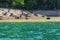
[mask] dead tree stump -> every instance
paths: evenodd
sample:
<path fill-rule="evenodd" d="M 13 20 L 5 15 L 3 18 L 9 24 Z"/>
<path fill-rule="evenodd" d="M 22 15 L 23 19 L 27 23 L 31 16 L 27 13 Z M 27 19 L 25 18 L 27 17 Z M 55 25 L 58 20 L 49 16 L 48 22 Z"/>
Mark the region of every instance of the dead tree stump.
<path fill-rule="evenodd" d="M 3 16 L 0 16 L 0 20 L 3 20 L 2 17 Z"/>
<path fill-rule="evenodd" d="M 19 17 L 17 16 L 15 16 L 15 19 L 19 19 Z"/>
<path fill-rule="evenodd" d="M 10 13 L 10 16 L 13 16 L 13 13 Z"/>
<path fill-rule="evenodd" d="M 35 13 L 34 12 L 34 16 L 38 17 L 39 16 Z"/>
<path fill-rule="evenodd" d="M 3 13 L 3 15 L 7 15 L 7 13 Z"/>
<path fill-rule="evenodd" d="M 28 14 L 25 14 L 25 19 L 28 20 Z"/>
<path fill-rule="evenodd" d="M 47 17 L 47 20 L 50 20 L 50 17 Z"/>

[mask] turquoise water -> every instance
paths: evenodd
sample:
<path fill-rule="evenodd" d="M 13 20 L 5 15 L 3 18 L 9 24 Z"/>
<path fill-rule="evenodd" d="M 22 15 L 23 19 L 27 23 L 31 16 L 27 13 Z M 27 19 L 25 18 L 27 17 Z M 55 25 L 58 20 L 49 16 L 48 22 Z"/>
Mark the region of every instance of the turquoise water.
<path fill-rule="evenodd" d="M 60 40 L 60 22 L 0 22 L 0 40 Z"/>

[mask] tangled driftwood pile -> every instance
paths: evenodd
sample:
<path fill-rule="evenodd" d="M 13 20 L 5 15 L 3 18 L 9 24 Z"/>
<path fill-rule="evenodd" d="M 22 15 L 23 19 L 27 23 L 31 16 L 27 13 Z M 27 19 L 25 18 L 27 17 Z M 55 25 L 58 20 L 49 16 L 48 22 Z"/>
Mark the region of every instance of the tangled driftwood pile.
<path fill-rule="evenodd" d="M 35 13 L 24 10 L 11 9 L 0 9 L 0 20 L 9 19 L 22 19 L 23 18 L 27 20 L 28 19 L 30 18 L 28 17 L 39 17 L 40 15 Z"/>

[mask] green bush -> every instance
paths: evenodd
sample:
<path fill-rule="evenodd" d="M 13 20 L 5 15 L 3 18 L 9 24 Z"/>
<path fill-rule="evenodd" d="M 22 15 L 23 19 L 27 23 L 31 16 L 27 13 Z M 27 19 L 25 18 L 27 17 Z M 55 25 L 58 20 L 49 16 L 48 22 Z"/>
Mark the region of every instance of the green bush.
<path fill-rule="evenodd" d="M 24 0 L 14 0 L 13 5 L 11 5 L 15 8 L 20 8 L 24 6 Z"/>

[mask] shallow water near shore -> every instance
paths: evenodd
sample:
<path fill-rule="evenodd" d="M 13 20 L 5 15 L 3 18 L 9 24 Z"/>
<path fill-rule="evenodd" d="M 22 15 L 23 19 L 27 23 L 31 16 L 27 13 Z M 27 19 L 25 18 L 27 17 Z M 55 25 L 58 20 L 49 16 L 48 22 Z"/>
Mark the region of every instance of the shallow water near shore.
<path fill-rule="evenodd" d="M 0 22 L 0 40 L 52 40 L 50 39 L 55 40 L 60 40 L 60 22 Z"/>

